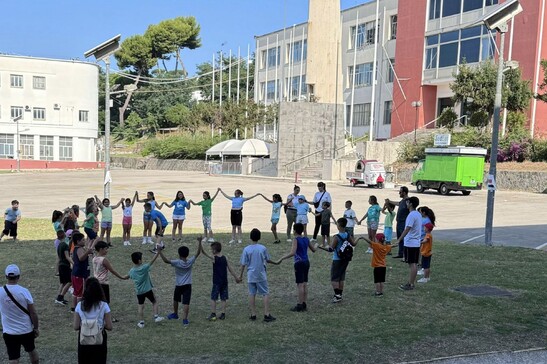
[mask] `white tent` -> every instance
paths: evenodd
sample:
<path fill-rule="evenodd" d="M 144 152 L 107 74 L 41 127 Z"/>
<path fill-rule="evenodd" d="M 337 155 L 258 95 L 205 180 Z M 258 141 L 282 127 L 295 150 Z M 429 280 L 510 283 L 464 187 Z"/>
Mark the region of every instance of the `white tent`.
<path fill-rule="evenodd" d="M 229 146 L 240 141 L 233 139 L 229 139 L 231 140 L 226 140 L 219 143 L 213 146 L 206 151 L 206 156 L 222 156 L 223 152 L 224 149 Z"/>
<path fill-rule="evenodd" d="M 268 146 L 264 141 L 256 139 L 246 139 L 244 140 L 240 140 L 236 142 L 225 147 L 222 153 L 224 155 L 233 155 L 242 157 L 245 156 L 265 156 L 269 155 L 269 150 Z"/>

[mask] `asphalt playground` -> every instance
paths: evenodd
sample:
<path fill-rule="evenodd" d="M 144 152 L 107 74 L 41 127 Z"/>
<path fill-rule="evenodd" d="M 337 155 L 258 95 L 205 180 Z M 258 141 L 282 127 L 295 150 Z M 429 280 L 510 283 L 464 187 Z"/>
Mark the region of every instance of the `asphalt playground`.
<path fill-rule="evenodd" d="M 294 181 L 282 179 L 216 175 L 211 176 L 204 173 L 183 171 L 112 170 L 111 202 L 116 203 L 120 198 L 132 197 L 136 190 L 142 199 L 148 191 L 154 191 L 157 201 L 172 202 L 177 190 L 182 190 L 188 200 L 200 201 L 203 191 L 208 190 L 213 195 L 219 186 L 230 196 L 237 187 L 248 197 L 260 192 L 269 197 L 275 193 L 281 194 L 284 200 L 292 192 Z M 8 208 L 12 199 L 19 200 L 23 217 L 50 218 L 52 210 L 66 207 L 73 204 L 85 205 L 85 198 L 95 195 L 103 196 L 103 170 L 58 171 L 26 171 L 19 173 L 0 173 L 0 181 L 3 192 L 0 201 L 0 208 Z M 547 203 L 547 195 L 512 191 L 497 191 L 495 202 L 493 240 L 495 245 L 522 247 L 547 250 L 547 220 L 542 212 Z M 487 191 L 473 191 L 468 197 L 455 192 L 445 197 L 432 191 L 417 195 L 413 186 L 408 185 L 411 194 L 420 198 L 420 204 L 432 208 L 438 218 L 433 238 L 438 241 L 448 241 L 458 244 L 484 244 L 484 228 Z M 342 216 L 345 200 L 352 200 L 354 209 L 360 219 L 368 209 L 368 196 L 375 195 L 381 204 L 386 197 L 398 201 L 398 185 L 393 189 L 377 189 L 361 187 L 350 187 L 348 182 L 327 182 L 327 189 L 332 195 L 334 216 Z M 245 203 L 243 225 L 244 232 L 256 227 L 265 231 L 270 229 L 271 205 L 259 196 Z M 229 212 L 231 202 L 219 194 L 213 205 L 213 230 L 218 231 L 230 231 Z M 184 226 L 201 229 L 201 209 L 194 206 L 188 213 Z M 315 181 L 300 181 L 301 193 L 311 200 L 317 190 Z M 134 222 L 139 223 L 143 206 L 136 206 L 134 212 Z M 286 232 L 286 221 L 282 218 L 278 226 L 279 231 Z M 114 222 L 121 222 L 121 210 L 114 211 Z M 355 234 L 365 234 L 366 226 L 357 226 Z M 171 212 L 164 209 L 167 219 L 171 218 Z"/>

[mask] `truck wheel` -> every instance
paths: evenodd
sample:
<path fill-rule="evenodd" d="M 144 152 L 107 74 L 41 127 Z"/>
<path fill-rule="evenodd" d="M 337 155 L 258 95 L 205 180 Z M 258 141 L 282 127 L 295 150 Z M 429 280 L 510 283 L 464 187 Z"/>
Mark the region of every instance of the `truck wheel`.
<path fill-rule="evenodd" d="M 446 183 L 445 185 L 444 183 L 440 185 L 439 189 L 439 193 L 443 195 L 448 195 L 448 194 L 450 191 L 446 185 Z"/>
<path fill-rule="evenodd" d="M 466 196 L 470 195 L 471 191 L 463 190 L 462 193 L 465 197 Z"/>
<path fill-rule="evenodd" d="M 418 193 L 422 193 L 426 190 L 425 189 L 422 184 L 421 182 L 417 182 L 416 185 L 416 189 Z"/>

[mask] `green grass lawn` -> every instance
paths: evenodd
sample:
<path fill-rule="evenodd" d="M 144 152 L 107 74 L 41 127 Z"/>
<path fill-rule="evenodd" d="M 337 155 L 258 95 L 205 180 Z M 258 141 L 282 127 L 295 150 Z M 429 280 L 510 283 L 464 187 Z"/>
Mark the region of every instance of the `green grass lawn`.
<path fill-rule="evenodd" d="M 323 251 L 311 254 L 308 312 L 296 313 L 288 311 L 297 302 L 292 261 L 268 267 L 272 314 L 278 318 L 275 323 L 249 322 L 246 284 L 236 284 L 230 276 L 230 298 L 225 321 L 209 322 L 212 263 L 204 256 L 199 257 L 194 267 L 192 300 L 190 308 L 190 326 L 184 329 L 180 321 L 166 321 L 154 325 L 149 303 L 145 307 L 146 328 L 137 329 L 137 305 L 132 283 L 111 277 L 112 313 L 118 320 L 108 338 L 110 362 L 119 363 L 150 363 L 160 360 L 164 363 L 179 363 L 183 361 L 228 362 L 344 362 L 383 363 L 425 359 L 456 354 L 501 350 L 513 350 L 544 346 L 547 341 L 547 327 L 545 277 L 547 254 L 543 251 L 503 247 L 488 247 L 434 243 L 431 281 L 411 292 L 400 292 L 398 285 L 407 281 L 408 266 L 388 256 L 388 271 L 384 298 L 372 297 L 374 291 L 370 255 L 365 254 L 364 246 L 359 246 L 348 269 L 344 301 L 338 304 L 331 304 L 330 270 L 331 256 Z M 53 230 L 48 220 L 24 219 L 20 228 L 21 242 L 16 244 L 5 240 L 0 243 L 0 269 L 11 263 L 17 263 L 22 271 L 21 284 L 31 290 L 41 322 L 41 335 L 37 340 L 37 347 L 45 363 L 76 362 L 76 334 L 72 329 L 72 316 L 68 308 L 54 304 L 58 282 L 54 274 L 55 254 L 53 246 Z M 174 283 L 174 269 L 158 260 L 150 271 L 163 316 L 171 312 Z M 134 226 L 135 238 L 131 247 L 122 247 L 120 238 L 115 238 L 108 255 L 114 267 L 122 274 L 131 269 L 130 253 L 144 250 L 138 237 L 142 227 Z M 515 298 L 472 298 L 451 290 L 457 285 L 487 284 L 510 290 Z M 271 234 L 264 234 L 264 242 L 275 260 L 290 249 L 288 243 L 274 245 Z M 243 245 L 229 246 L 225 243 L 223 251 L 233 266 L 237 266 Z M 195 231 L 184 240 L 193 255 L 196 251 Z M 179 244 L 173 244 L 167 239 L 166 256 L 174 258 Z M 229 240 L 229 234 L 216 234 L 221 243 Z M 7 361 L 4 347 L 0 349 L 0 362 Z M 145 253 L 145 260 L 149 261 L 153 254 Z M 114 232 L 117 237 L 121 232 L 117 227 Z"/>

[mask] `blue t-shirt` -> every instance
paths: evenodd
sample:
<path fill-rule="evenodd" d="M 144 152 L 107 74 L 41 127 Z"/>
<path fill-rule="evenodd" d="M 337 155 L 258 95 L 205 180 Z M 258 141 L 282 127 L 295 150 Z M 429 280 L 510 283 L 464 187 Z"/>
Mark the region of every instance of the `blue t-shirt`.
<path fill-rule="evenodd" d="M 267 260 L 271 260 L 270 256 L 265 246 L 258 243 L 247 246 L 244 249 L 240 261 L 240 265 L 245 265 L 247 268 L 247 279 L 248 283 L 255 283 L 267 281 L 266 268 Z"/>
<path fill-rule="evenodd" d="M 272 205 L 272 214 L 271 219 L 278 219 L 280 218 L 280 214 L 282 203 L 283 202 L 273 202 Z"/>
<path fill-rule="evenodd" d="M 188 206 L 188 202 L 185 200 L 176 200 L 172 202 L 173 207 L 174 205 L 173 215 L 185 215 L 186 207 Z"/>
<path fill-rule="evenodd" d="M 427 217 L 422 217 L 422 218 L 421 237 L 420 237 L 422 241 L 424 239 L 426 234 L 425 229 L 425 225 L 432 222 L 431 221 L 430 218 L 426 216 Z"/>
<path fill-rule="evenodd" d="M 180 286 L 190 284 L 192 284 L 192 267 L 196 259 L 194 255 L 193 257 L 189 258 L 185 261 L 181 259 L 171 260 L 170 263 L 175 269 L 176 286 Z"/>
<path fill-rule="evenodd" d="M 305 202 L 300 203 L 299 201 L 295 201 L 297 202 L 293 202 L 293 204 L 297 211 L 297 215 L 306 215 L 309 211 L 309 204 Z"/>
<path fill-rule="evenodd" d="M 232 203 L 232 209 L 240 209 L 243 207 L 244 199 L 243 197 L 233 197 L 232 199 L 231 197 Z"/>
<path fill-rule="evenodd" d="M 167 226 L 168 224 L 168 222 L 164 215 L 159 211 L 157 210 L 152 210 L 150 213 L 150 220 L 156 222 L 156 219 L 159 218 L 162 226 Z"/>
<path fill-rule="evenodd" d="M 296 237 L 297 247 L 296 252 L 294 257 L 294 261 L 295 263 L 308 261 L 308 254 L 309 238 L 304 236 L 300 237 Z"/>
<path fill-rule="evenodd" d="M 334 261 L 339 260 L 341 260 L 337 253 L 337 252 L 340 248 L 343 242 L 347 240 L 349 238 L 349 234 L 346 232 L 338 232 L 334 237 L 335 240 L 336 238 L 337 243 L 333 253 L 333 259 Z"/>
<path fill-rule="evenodd" d="M 381 209 L 379 205 L 377 204 L 370 206 L 367 212 L 368 216 L 367 217 L 367 221 L 373 221 L 378 222 L 380 217 L 380 213 Z"/>
<path fill-rule="evenodd" d="M 14 208 L 7 208 L 5 212 L 5 220 L 11 222 L 15 222 L 17 218 L 17 217 L 21 215 L 21 213 L 19 209 L 15 210 L 12 209 Z"/>

